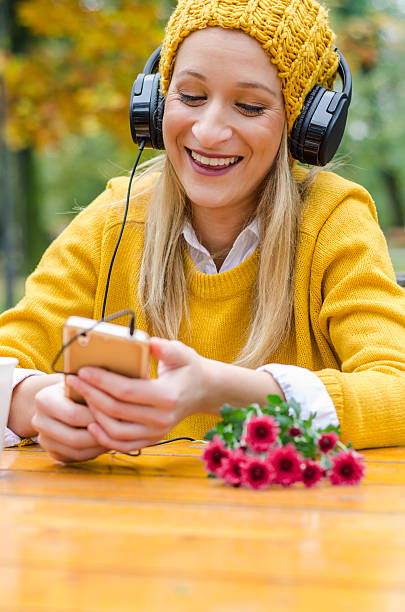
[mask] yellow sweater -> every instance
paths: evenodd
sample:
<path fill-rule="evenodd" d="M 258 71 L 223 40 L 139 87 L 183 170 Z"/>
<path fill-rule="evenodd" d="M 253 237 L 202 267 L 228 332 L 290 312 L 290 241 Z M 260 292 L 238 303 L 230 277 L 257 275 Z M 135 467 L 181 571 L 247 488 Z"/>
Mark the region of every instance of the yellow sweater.
<path fill-rule="evenodd" d="M 378 226 L 374 204 L 364 189 L 333 174 L 322 172 L 316 182 L 301 225 L 296 268 L 294 322 L 289 336 L 266 361 L 298 365 L 316 372 L 325 385 L 336 407 L 344 441 L 350 440 L 358 448 L 405 444 L 405 292 L 396 284 L 384 237 Z M 121 224 L 128 179 L 123 177 L 110 180 L 105 192 L 79 214 L 46 251 L 36 270 L 27 280 L 25 296 L 16 307 L 0 316 L 0 354 L 17 356 L 21 367 L 50 371 L 50 365 L 61 344 L 61 331 L 65 319 L 72 314 L 100 319 L 107 272 Z M 232 270 L 214 276 L 196 272 L 188 282 L 191 332 L 182 323 L 179 339 L 196 349 L 202 356 L 231 363 L 240 349 L 247 324 L 258 260 L 258 251 Z M 137 298 L 137 281 L 143 246 L 145 211 L 149 195 L 137 185 L 132 193 L 142 192 L 132 202 L 126 227 L 113 269 L 106 314 L 131 307 L 136 311 L 138 328 L 149 331 Z M 170 435 L 189 435 L 200 438 L 215 422 L 215 417 L 201 414 L 190 417 L 176 427 Z M 189 269 L 192 263 L 186 251 L 184 265 Z M 302 180 L 304 170 L 296 170 L 298 180 Z"/>

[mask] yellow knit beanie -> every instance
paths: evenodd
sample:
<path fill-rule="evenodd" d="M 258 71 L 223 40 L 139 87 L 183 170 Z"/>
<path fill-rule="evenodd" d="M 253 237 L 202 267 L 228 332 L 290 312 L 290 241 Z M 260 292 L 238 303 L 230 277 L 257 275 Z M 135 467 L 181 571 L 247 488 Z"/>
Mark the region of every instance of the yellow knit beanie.
<path fill-rule="evenodd" d="M 282 85 L 288 129 L 289 134 L 299 114 L 307 95 L 316 84 L 332 89 L 338 65 L 338 57 L 334 49 L 334 35 L 327 22 L 327 11 L 315 0 L 179 0 L 166 28 L 161 54 L 160 66 L 162 94 L 166 93 L 171 78 L 175 56 L 179 46 L 185 37 L 194 31 L 214 26 L 240 30 L 253 37 L 259 42 L 277 68 Z"/>

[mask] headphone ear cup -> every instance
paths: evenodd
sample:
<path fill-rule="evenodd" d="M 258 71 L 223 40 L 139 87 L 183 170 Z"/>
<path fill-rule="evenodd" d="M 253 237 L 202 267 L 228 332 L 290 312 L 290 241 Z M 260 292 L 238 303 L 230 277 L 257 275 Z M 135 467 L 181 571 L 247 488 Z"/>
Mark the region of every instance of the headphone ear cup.
<path fill-rule="evenodd" d="M 293 127 L 290 138 L 290 152 L 293 157 L 303 163 L 311 165 L 323 166 L 330 162 L 338 149 L 344 133 L 350 101 L 346 92 L 337 92 L 318 85 L 310 92 L 305 102 L 303 110 Z"/>
<path fill-rule="evenodd" d="M 294 124 L 290 137 L 290 152 L 293 158 L 303 163 L 312 163 L 305 159 L 305 151 L 304 147 L 305 143 L 307 130 L 309 122 L 316 108 L 324 90 L 323 86 L 317 85 L 309 92 L 306 98 L 303 107 L 299 116 Z"/>
<path fill-rule="evenodd" d="M 160 91 L 160 73 L 155 73 L 152 85 L 150 100 L 149 115 L 150 137 L 151 144 L 154 149 L 164 150 L 162 127 L 164 108 L 164 99 Z"/>

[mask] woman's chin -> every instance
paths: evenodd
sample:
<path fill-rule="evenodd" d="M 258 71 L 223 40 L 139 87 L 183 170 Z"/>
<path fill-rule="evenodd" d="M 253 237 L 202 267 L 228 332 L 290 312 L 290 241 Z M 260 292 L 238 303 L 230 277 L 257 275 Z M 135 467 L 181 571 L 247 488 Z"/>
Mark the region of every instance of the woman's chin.
<path fill-rule="evenodd" d="M 192 204 L 194 206 L 202 208 L 213 209 L 226 207 L 231 206 L 235 199 L 235 195 L 222 193 L 218 195 L 218 190 L 202 191 L 204 192 L 191 190 L 190 191 L 186 191 L 188 198 Z"/>

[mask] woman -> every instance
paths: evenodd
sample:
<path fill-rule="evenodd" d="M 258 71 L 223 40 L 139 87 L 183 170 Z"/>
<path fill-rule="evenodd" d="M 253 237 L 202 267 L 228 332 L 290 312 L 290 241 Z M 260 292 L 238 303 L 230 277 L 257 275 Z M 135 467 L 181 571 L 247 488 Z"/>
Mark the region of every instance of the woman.
<path fill-rule="evenodd" d="M 263 2 L 180 0 L 165 33 L 160 68 L 165 103 L 163 133 L 166 155 L 156 163 L 159 171 L 139 179 L 132 193 L 132 206 L 115 265 L 108 303 L 109 313 L 130 307 L 137 312 L 137 327 L 156 335 L 151 341 L 152 356 L 159 361 L 156 379 L 135 381 L 100 369 L 85 368 L 68 383 L 86 398 L 87 408 L 64 397 L 63 384 L 54 375 L 25 377 L 15 388 L 8 427 L 21 437 L 39 434 L 39 441 L 55 458 L 65 461 L 90 459 L 110 448 L 127 453 L 168 436 L 187 435 L 200 438 L 215 422 L 222 404 L 264 403 L 269 393 L 299 400 L 303 411 L 316 411 L 318 423 L 341 423 L 342 438 L 358 447 L 405 444 L 405 295 L 397 285 L 372 200 L 365 190 L 331 173 L 311 173 L 295 167 L 287 149 L 291 131 L 308 93 L 317 84 L 331 88 L 338 63 L 325 11 L 313 0 Z M 59 347 L 63 322 L 70 314 L 99 318 L 109 262 L 119 230 L 128 180 L 112 179 L 103 195 L 85 209 L 50 247 L 28 282 L 25 299 L 1 318 L 0 344 L 3 353 L 17 356 L 22 367 L 46 372 Z M 19 380 L 31 372 L 22 370 Z"/>

